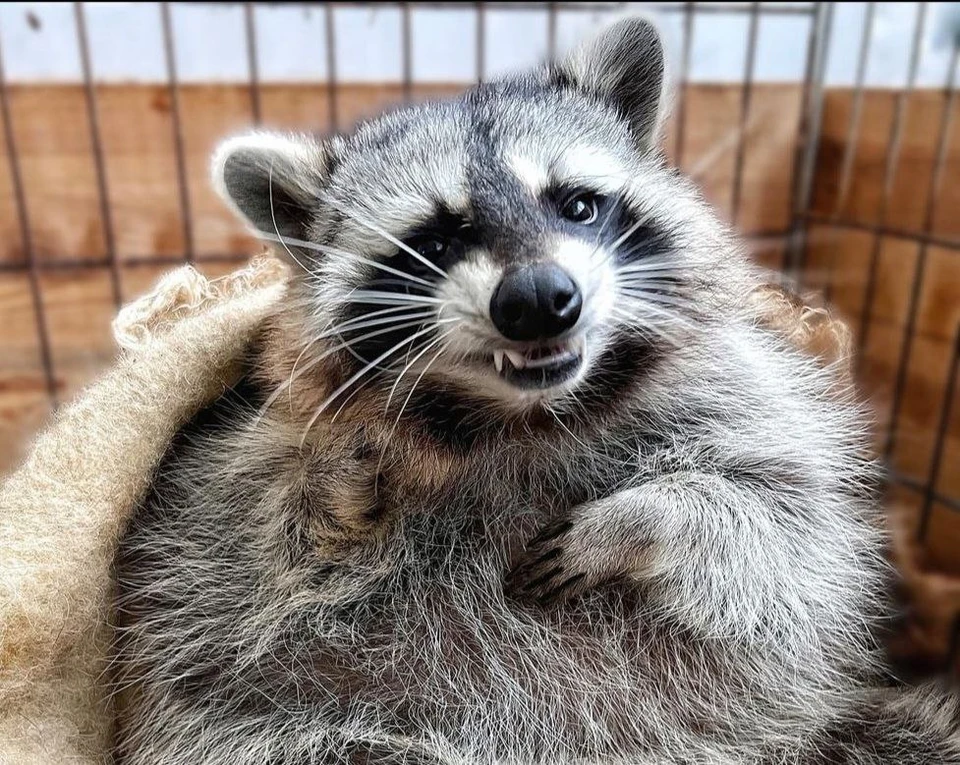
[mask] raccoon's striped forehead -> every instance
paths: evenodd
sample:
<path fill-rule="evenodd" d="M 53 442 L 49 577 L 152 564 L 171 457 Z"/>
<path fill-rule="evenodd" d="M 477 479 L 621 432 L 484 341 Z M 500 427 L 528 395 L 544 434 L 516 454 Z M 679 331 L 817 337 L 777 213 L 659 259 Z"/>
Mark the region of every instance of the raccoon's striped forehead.
<path fill-rule="evenodd" d="M 504 246 L 511 233 L 521 238 L 538 225 L 535 201 L 550 190 L 583 186 L 605 193 L 619 190 L 636 153 L 627 130 L 613 112 L 590 100 L 544 87 L 483 85 L 456 100 L 413 107 L 365 124 L 343 144 L 327 188 L 331 203 L 318 219 L 331 242 L 347 242 L 370 253 L 392 249 L 384 237 L 351 217 L 350 213 L 373 220 L 395 237 L 403 234 L 442 213 L 467 221 L 478 232 L 495 232 Z"/>

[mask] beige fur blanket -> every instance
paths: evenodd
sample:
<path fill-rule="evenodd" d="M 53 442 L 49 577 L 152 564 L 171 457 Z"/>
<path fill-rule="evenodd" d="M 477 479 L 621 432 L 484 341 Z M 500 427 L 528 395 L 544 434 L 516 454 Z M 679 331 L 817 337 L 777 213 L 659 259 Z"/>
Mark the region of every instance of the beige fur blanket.
<path fill-rule="evenodd" d="M 35 443 L 23 466 L 0 487 L 0 763 L 12 765 L 103 762 L 109 760 L 113 714 L 102 676 L 110 637 L 108 611 L 113 556 L 127 517 L 147 487 L 151 474 L 176 431 L 196 412 L 232 383 L 244 350 L 259 325 L 283 292 L 284 270 L 276 260 L 265 258 L 222 280 L 207 281 L 191 268 L 183 268 L 163 279 L 154 292 L 122 310 L 113 328 L 122 352 L 114 366 L 73 403 L 62 410 Z"/>
<path fill-rule="evenodd" d="M 126 521 L 148 485 L 153 470 L 178 428 L 234 380 L 242 354 L 259 326 L 283 294 L 285 269 L 276 261 L 266 257 L 230 277 L 209 283 L 189 267 L 172 273 L 150 294 L 120 312 L 114 330 L 123 352 L 110 370 L 60 413 L 37 440 L 23 466 L 0 487 L 0 762 L 18 765 L 110 761 L 113 712 L 104 676 L 110 633 L 111 564 Z M 844 326 L 772 287 L 756 292 L 772 325 L 831 363 L 846 356 L 848 339 Z"/>

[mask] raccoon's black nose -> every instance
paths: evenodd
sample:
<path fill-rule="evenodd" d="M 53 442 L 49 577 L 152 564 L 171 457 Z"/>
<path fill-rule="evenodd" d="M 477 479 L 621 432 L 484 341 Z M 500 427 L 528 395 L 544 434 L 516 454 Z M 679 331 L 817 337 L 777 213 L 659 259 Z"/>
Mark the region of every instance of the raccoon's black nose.
<path fill-rule="evenodd" d="M 575 325 L 581 312 L 582 298 L 579 288 L 565 270 L 555 263 L 538 263 L 520 267 L 507 273 L 495 290 L 490 303 L 490 315 L 495 326 L 507 339 L 518 341 L 544 340 L 556 337 Z"/>

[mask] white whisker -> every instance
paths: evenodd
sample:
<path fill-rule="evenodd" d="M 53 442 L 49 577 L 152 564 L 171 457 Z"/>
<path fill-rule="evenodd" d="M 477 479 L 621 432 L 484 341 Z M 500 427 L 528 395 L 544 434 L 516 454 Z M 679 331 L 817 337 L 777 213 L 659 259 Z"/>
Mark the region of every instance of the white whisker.
<path fill-rule="evenodd" d="M 614 312 L 622 316 L 636 328 L 651 331 L 656 333 L 672 342 L 680 342 L 668 335 L 663 331 L 666 326 L 676 326 L 689 332 L 694 331 L 695 327 L 680 315 L 665 308 L 650 304 L 645 304 L 640 310 L 655 316 L 644 315 L 638 311 L 627 311 L 621 308 L 615 308 Z M 656 318 L 656 321 L 651 321 L 651 318 Z"/>
<path fill-rule="evenodd" d="M 589 449 L 582 439 L 575 435 L 563 422 L 560 416 L 554 408 L 549 404 L 545 404 L 545 407 L 550 413 L 556 421 L 559 426 L 569 434 L 571 438 L 587 451 L 589 451 Z"/>
<path fill-rule="evenodd" d="M 443 302 L 441 299 L 427 296 L 411 295 L 383 291 L 369 290 L 355 290 L 348 293 L 349 302 L 378 304 L 410 303 L 436 305 Z"/>
<path fill-rule="evenodd" d="M 690 305 L 693 301 L 688 297 L 686 292 L 675 285 L 668 283 L 661 284 L 655 283 L 648 283 L 641 285 L 626 285 L 618 283 L 619 292 L 628 296 L 642 298 L 669 298 L 674 300 L 678 300 Z"/>
<path fill-rule="evenodd" d="M 345 215 L 361 225 L 378 234 L 402 250 L 416 259 L 442 277 L 447 278 L 448 274 L 442 269 L 435 265 L 422 255 L 398 239 L 374 224 L 369 222 L 346 210 L 342 209 L 338 209 L 339 212 Z"/>
<path fill-rule="evenodd" d="M 625 241 L 643 225 L 647 222 L 648 218 L 639 218 L 635 223 L 610 246 L 610 250 L 614 251 Z"/>
<path fill-rule="evenodd" d="M 430 309 L 415 313 L 393 315 L 374 319 L 344 323 L 324 331 L 316 339 L 320 339 L 332 336 L 339 336 L 345 332 L 354 332 L 371 327 L 409 319 L 422 318 L 427 318 L 435 315 L 434 310 Z M 409 307 L 404 306 L 405 309 Z"/>
<path fill-rule="evenodd" d="M 397 312 L 411 310 L 420 310 L 420 307 L 405 305 L 394 305 L 394 306 L 370 312 L 366 312 L 361 315 L 345 321 L 333 326 L 336 328 L 346 329 L 351 327 L 356 324 L 364 322 L 375 317 L 391 314 L 396 314 Z M 329 323 L 323 328 L 325 332 L 332 328 Z"/>
<path fill-rule="evenodd" d="M 662 260 L 655 260 L 651 259 L 622 266 L 617 269 L 617 274 L 632 274 L 639 273 L 644 274 L 648 273 L 671 272 L 680 272 L 676 265 Z"/>
<path fill-rule="evenodd" d="M 301 448 L 305 442 L 307 435 L 320 416 L 330 404 L 365 374 L 406 345 L 436 329 L 432 324 L 431 326 L 417 332 L 393 346 L 353 375 L 324 400 L 308 422 L 301 440 Z M 451 318 L 446 320 L 440 320 L 435 323 L 445 323 L 459 320 Z"/>
<path fill-rule="evenodd" d="M 680 308 L 686 308 L 693 307 L 694 304 L 692 300 L 679 300 L 669 295 L 661 295 L 654 293 L 631 294 L 624 292 L 627 296 L 668 306 Z"/>
<path fill-rule="evenodd" d="M 414 382 L 403 403 L 398 414 L 393 427 L 395 429 L 400 420 L 405 409 L 411 399 L 414 392 L 417 386 L 432 365 L 442 353 L 446 351 L 446 347 L 444 344 L 424 367 Z M 445 339 L 452 333 L 453 329 L 441 336 L 441 339 Z"/>
<path fill-rule="evenodd" d="M 291 237 L 275 236 L 264 233 L 259 237 L 269 241 L 275 241 L 285 245 L 290 244 L 319 252 L 323 254 L 340 255 L 347 257 L 414 283 L 432 289 L 437 287 L 437 282 L 418 277 L 401 270 L 393 268 L 377 261 L 367 258 L 356 253 Z"/>
<path fill-rule="evenodd" d="M 683 284 L 679 284 L 675 278 L 664 276 L 657 277 L 647 277 L 640 279 L 617 279 L 615 283 L 624 289 L 634 289 L 640 291 L 649 290 L 667 290 L 677 292 L 681 291 L 687 286 Z"/>
<path fill-rule="evenodd" d="M 320 338 L 316 338 L 306 343 L 293 364 L 286 386 L 290 393 L 288 401 L 289 408 L 292 414 L 293 406 L 293 386 L 297 378 L 298 380 L 300 375 L 296 374 L 297 368 L 304 355 L 318 342 Z M 282 387 L 277 390 L 282 390 Z"/>
<path fill-rule="evenodd" d="M 413 359 L 409 361 L 399 374 L 389 392 L 384 409 L 384 414 L 388 411 L 394 395 L 401 380 L 408 370 L 427 352 L 439 342 L 455 330 L 452 329 L 428 343 Z"/>
<path fill-rule="evenodd" d="M 260 411 L 266 412 L 288 386 L 293 384 L 298 378 L 336 352 L 349 347 L 359 342 L 396 331 L 422 325 L 423 320 L 417 320 L 390 326 L 374 331 L 348 341 L 343 342 L 329 348 L 306 364 L 295 377 L 291 376 L 289 380 L 280 386 L 266 400 Z"/>
<path fill-rule="evenodd" d="M 273 193 L 273 160 L 271 162 L 268 173 L 268 197 L 272 221 L 278 239 L 282 240 L 276 219 L 275 213 Z M 286 244 L 281 241 L 280 242 L 290 257 L 305 273 L 310 274 L 310 272 L 294 254 Z"/>
<path fill-rule="evenodd" d="M 386 440 L 386 445 L 390 444 L 404 412 L 414 393 L 419 383 L 433 364 L 444 352 L 448 348 L 444 343 L 424 367 L 414 382 L 403 403 L 393 424 Z M 430 348 L 449 337 L 457 327 L 453 327 L 439 337 L 424 349 L 417 357 L 418 359 Z M 376 475 L 380 474 L 386 447 L 381 452 Z M 396 382 L 389 396 L 392 396 L 396 387 Z M 385 413 L 389 407 L 389 397 Z M 396 381 L 402 377 L 403 371 Z"/>

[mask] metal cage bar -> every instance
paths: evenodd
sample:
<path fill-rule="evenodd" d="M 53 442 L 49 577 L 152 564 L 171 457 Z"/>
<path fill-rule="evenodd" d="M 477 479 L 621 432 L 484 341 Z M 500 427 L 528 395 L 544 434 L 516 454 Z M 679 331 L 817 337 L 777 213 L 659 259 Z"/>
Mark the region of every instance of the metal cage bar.
<path fill-rule="evenodd" d="M 254 126 L 262 123 L 262 108 L 260 86 L 257 39 L 256 10 L 254 2 L 244 2 L 244 19 L 246 50 L 248 71 L 251 113 Z"/>
<path fill-rule="evenodd" d="M 403 99 L 406 104 L 412 100 L 413 92 L 412 46 L 411 9 L 409 3 L 404 3 L 401 9 L 401 54 Z"/>
<path fill-rule="evenodd" d="M 47 394 L 52 407 L 57 408 L 59 401 L 51 345 L 49 326 L 42 295 L 40 269 L 34 244 L 31 222 L 23 181 L 18 150 L 12 119 L 3 53 L 0 49 L 0 116 L 2 120 L 4 137 L 22 248 L 26 257 L 26 269 L 30 291 L 31 303 L 36 324 L 38 345 Z"/>
<path fill-rule="evenodd" d="M 896 176 L 900 155 L 901 140 L 908 93 L 915 88 L 922 50 L 922 44 L 927 16 L 928 3 L 921 3 L 918 8 L 911 47 L 906 89 L 897 92 L 894 109 L 894 116 L 888 142 L 883 184 L 876 224 L 880 227 L 885 225 Z M 869 339 L 883 238 L 878 232 L 874 237 L 871 253 L 863 306 L 859 321 L 857 355 L 858 369 L 862 362 Z"/>
<path fill-rule="evenodd" d="M 791 191 L 791 206 L 793 221 L 782 263 L 782 272 L 797 279 L 798 283 L 802 284 L 801 268 L 805 260 L 807 243 L 806 239 L 807 227 L 803 215 L 811 204 L 814 184 L 822 118 L 823 96 L 823 85 L 826 66 L 829 40 L 832 30 L 833 4 L 818 3 L 810 27 L 807 45 L 807 55 L 801 105 L 800 121 L 797 130 L 797 145 L 793 160 L 793 187 Z"/>
<path fill-rule="evenodd" d="M 891 210 L 903 153 L 909 98 L 916 91 L 931 4 L 918 3 L 908 54 L 906 87 L 896 92 L 883 165 L 879 207 L 875 219 L 865 222 L 848 213 L 862 141 L 870 56 L 874 53 L 879 3 L 866 2 L 855 58 L 849 117 L 839 131 L 846 136 L 835 174 L 836 194 L 828 209 L 814 209 L 814 191 L 824 182 L 821 149 L 824 127 L 824 98 L 830 41 L 835 34 L 834 3 L 818 2 L 806 4 L 663 2 L 646 5 L 674 17 L 682 31 L 673 140 L 675 161 L 681 167 L 692 146 L 689 81 L 698 29 L 716 14 L 735 14 L 747 22 L 747 41 L 741 77 L 737 121 L 739 126 L 729 181 L 730 217 L 736 224 L 744 215 L 751 190 L 744 178 L 751 151 L 746 132 L 763 94 L 756 84 L 763 20 L 772 17 L 804 19 L 807 26 L 799 114 L 790 156 L 789 225 L 785 230 L 757 231 L 753 237 L 784 245 L 783 270 L 804 284 L 811 225 L 834 232 L 863 231 L 871 236 L 863 306 L 857 316 L 860 357 L 868 351 L 881 275 L 879 266 L 884 243 L 892 238 L 917 243 L 919 255 L 909 276 L 909 291 L 899 353 L 896 358 L 889 422 L 882 450 L 888 458 L 895 458 L 920 323 L 922 295 L 931 274 L 930 247 L 942 248 L 960 258 L 960 236 L 950 236 L 937 226 L 939 197 L 947 182 L 957 96 L 960 42 L 952 48 L 938 124 L 930 133 L 929 146 L 934 155 L 921 222 L 913 228 L 897 221 Z M 122 268 L 173 266 L 183 261 L 240 263 L 243 255 L 197 249 L 196 200 L 192 198 L 186 151 L 189 124 L 183 113 L 183 85 L 177 63 L 177 42 L 170 3 L 159 3 L 175 164 L 173 169 L 182 228 L 183 257 L 155 252 L 128 262 L 119 255 L 108 183 L 108 149 L 104 141 L 83 2 L 72 4 L 83 77 L 82 86 L 95 178 L 94 193 L 105 250 L 101 255 L 38 252 L 38 235 L 31 212 L 9 85 L 0 49 L 0 113 L 23 257 L 0 265 L 0 274 L 24 274 L 27 278 L 46 392 L 53 407 L 58 403 L 58 387 L 50 325 L 45 311 L 43 273 L 108 272 L 113 301 L 121 301 Z M 475 80 L 482 83 L 489 75 L 490 12 L 539 11 L 544 16 L 548 60 L 556 58 L 561 13 L 589 14 L 622 10 L 625 4 L 613 2 L 476 2 L 413 2 L 357 3 L 323 3 L 326 78 L 324 85 L 328 123 L 324 127 L 332 131 L 346 127 L 351 104 L 342 95 L 337 53 L 348 41 L 338 40 L 337 13 L 345 8 L 388 8 L 399 14 L 400 86 L 404 102 L 416 99 L 417 10 L 472 11 Z M 960 325 L 955 332 L 932 433 L 933 451 L 924 476 L 904 475 L 893 465 L 891 480 L 921 497 L 918 538 L 925 541 L 934 507 L 960 513 L 960 499 L 941 487 L 960 374 Z M 241 3 L 251 122 L 259 125 L 265 115 L 258 49 L 258 2 Z M 831 255 L 823 288 L 828 298 L 834 293 L 834 260 Z"/>
<path fill-rule="evenodd" d="M 327 77 L 328 121 L 331 132 L 335 132 L 339 127 L 337 73 L 337 41 L 336 34 L 335 13 L 333 4 L 327 2 L 325 10 L 326 55 Z"/>
<path fill-rule="evenodd" d="M 935 502 L 944 500 L 937 494 L 937 489 L 943 465 L 943 456 L 947 432 L 952 416 L 953 400 L 957 390 L 957 381 L 960 370 L 960 323 L 959 321 L 954 336 L 952 357 L 949 363 L 940 410 L 939 418 L 930 468 L 923 492 L 924 498 L 920 513 L 920 520 L 918 528 L 918 541 L 922 542 L 926 541 L 931 512 Z M 960 510 L 960 502 L 953 509 Z M 949 506 L 953 503 L 943 502 Z"/>
<path fill-rule="evenodd" d="M 675 163 L 678 167 L 682 167 L 685 147 L 686 123 L 686 90 L 688 86 L 689 71 L 694 32 L 695 16 L 695 3 L 686 2 L 683 9 L 683 41 L 678 80 L 678 101 L 676 106 Z"/>
<path fill-rule="evenodd" d="M 759 30 L 759 3 L 753 2 L 751 9 L 748 31 L 748 38 L 744 69 L 736 150 L 730 220 L 735 226 L 738 222 L 742 191 L 743 171 L 745 156 L 747 123 L 749 116 Z"/>
<path fill-rule="evenodd" d="M 114 229 L 97 99 L 92 70 L 84 7 L 82 2 L 74 2 L 75 22 L 82 69 L 91 144 L 95 167 L 103 237 L 110 266 L 111 289 L 115 306 L 119 307 L 122 302 L 121 278 Z"/>
<path fill-rule="evenodd" d="M 483 83 L 486 69 L 486 56 L 485 52 L 486 42 L 486 30 L 485 3 L 475 3 L 476 22 L 475 43 L 475 76 L 477 83 Z"/>
<path fill-rule="evenodd" d="M 180 92 L 176 61 L 176 51 L 169 3 L 165 2 L 160 5 L 165 57 L 168 81 L 168 91 L 170 100 L 177 180 L 183 241 L 185 250 L 184 258 L 190 264 L 196 260 L 195 244 L 193 232 L 193 222 L 186 164 L 180 97 Z"/>
<path fill-rule="evenodd" d="M 891 412 L 883 450 L 884 457 L 889 459 L 894 449 L 903 396 L 912 352 L 912 348 L 920 302 L 920 298 L 925 276 L 930 243 L 924 240 L 920 245 L 912 280 L 907 310 L 907 320 L 904 328 L 891 403 Z M 929 234 L 933 228 L 938 208 L 938 193 L 941 187 L 953 121 L 953 112 L 956 101 L 956 78 L 958 62 L 960 58 L 960 41 L 954 40 L 945 87 L 944 101 L 936 144 L 935 164 L 930 176 L 922 233 Z"/>
<path fill-rule="evenodd" d="M 847 202 L 851 186 L 853 169 L 856 158 L 863 104 L 865 78 L 873 36 L 874 21 L 876 14 L 876 2 L 868 2 L 866 7 L 862 29 L 854 87 L 854 100 L 848 127 L 841 167 L 839 189 L 831 218 L 833 222 L 839 220 L 841 213 Z M 832 298 L 833 286 L 833 271 L 834 259 L 830 258 L 827 264 L 827 273 L 823 283 L 824 296 L 828 301 Z"/>

